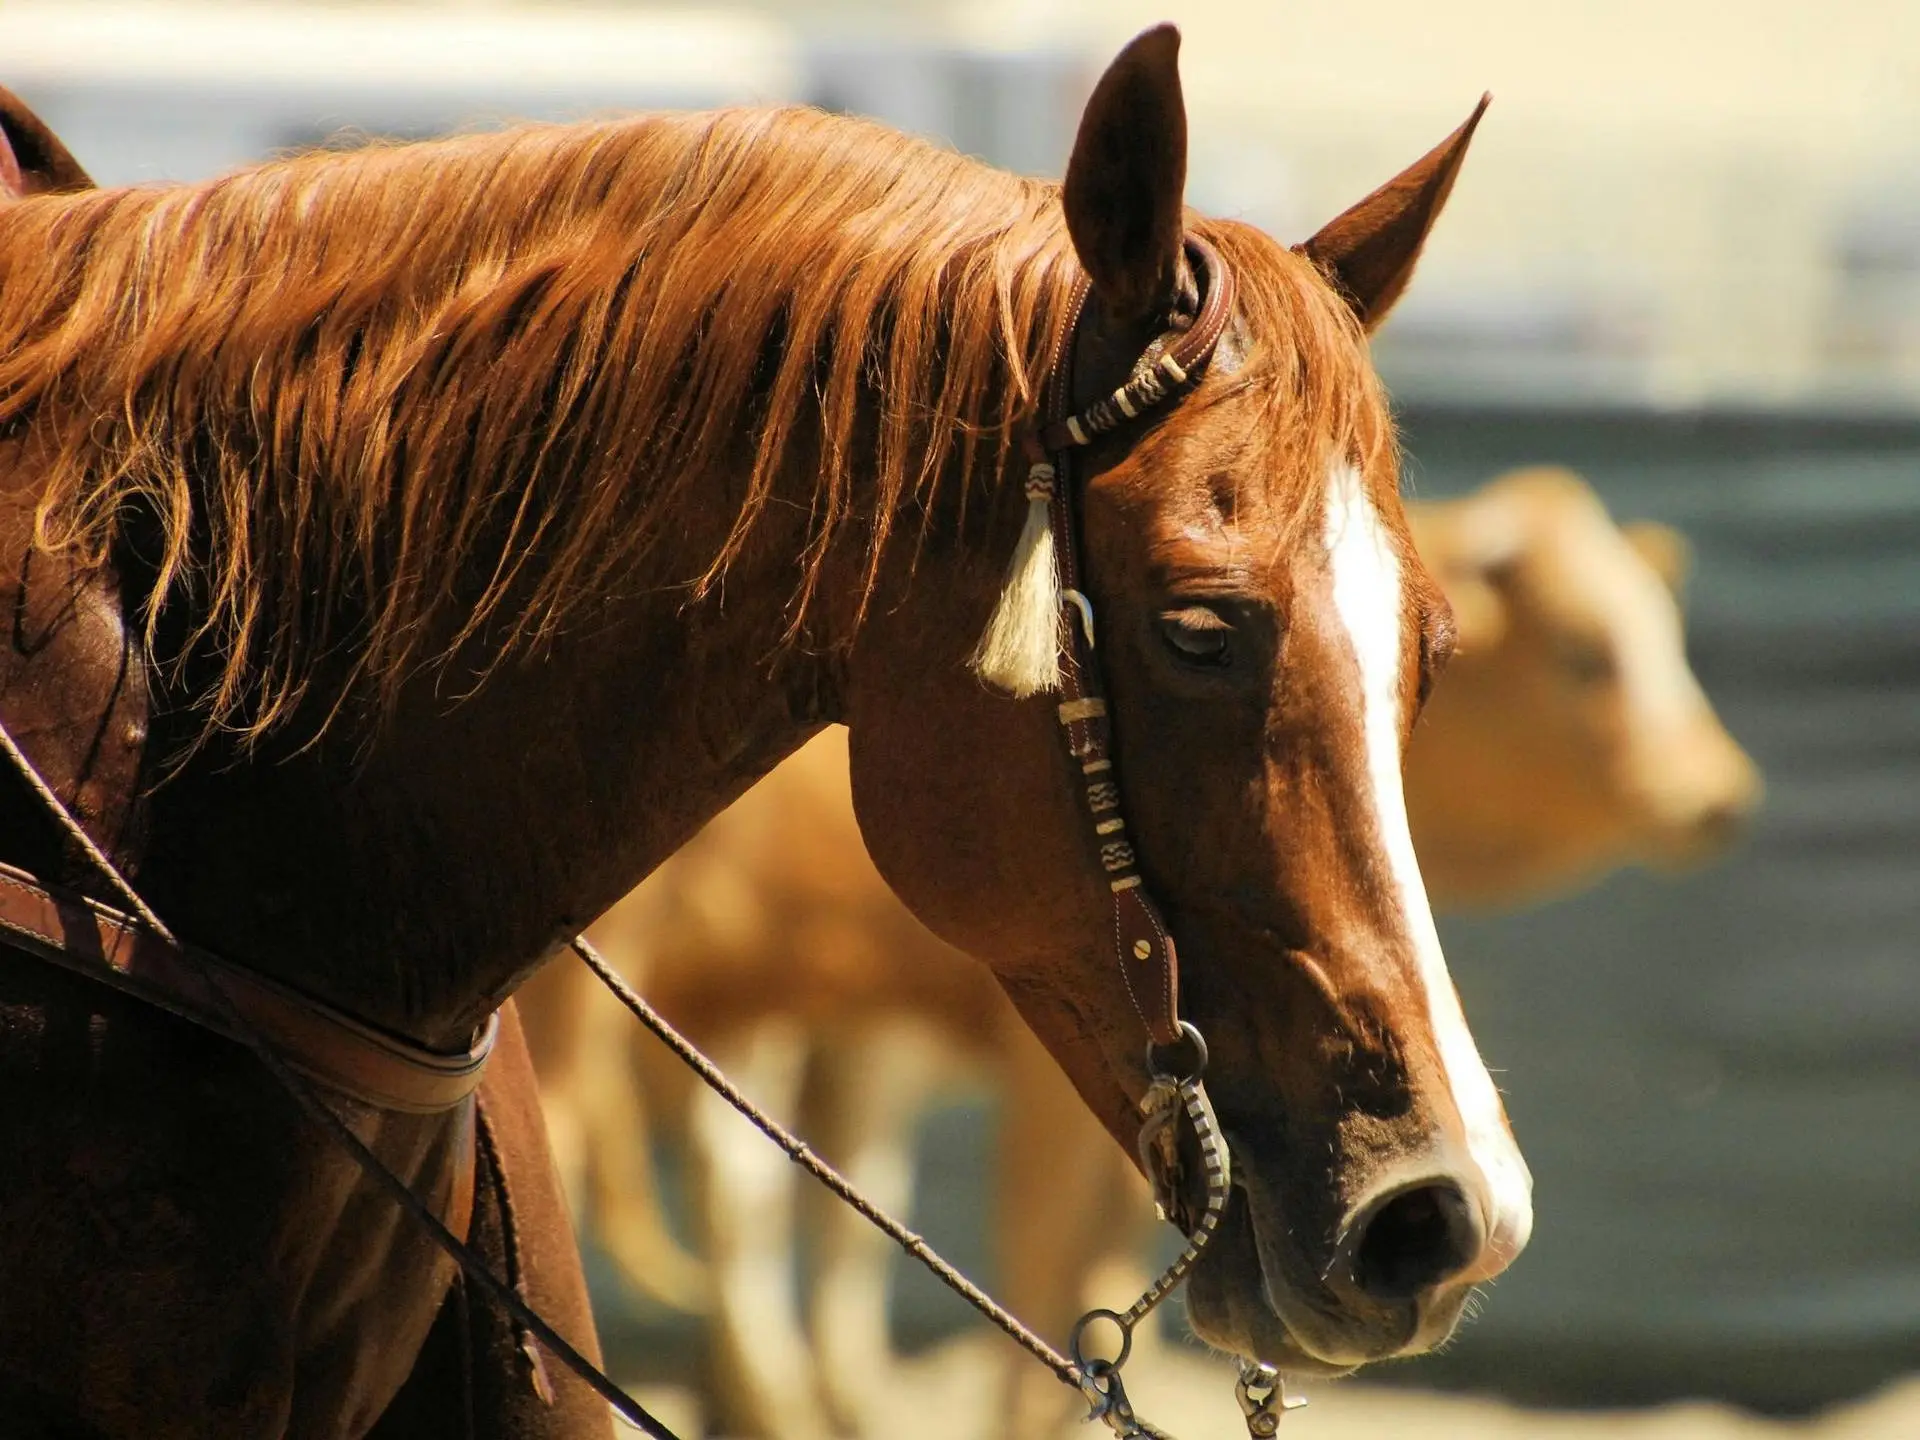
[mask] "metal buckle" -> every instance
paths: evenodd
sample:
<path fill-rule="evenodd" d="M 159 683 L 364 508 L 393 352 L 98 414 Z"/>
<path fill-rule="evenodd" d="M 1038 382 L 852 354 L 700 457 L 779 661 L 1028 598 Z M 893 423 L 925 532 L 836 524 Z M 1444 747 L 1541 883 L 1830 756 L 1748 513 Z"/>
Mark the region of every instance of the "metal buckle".
<path fill-rule="evenodd" d="M 1236 1398 L 1242 1411 L 1251 1440 L 1272 1440 L 1285 1414 L 1308 1404 L 1306 1397 L 1288 1395 L 1283 1378 L 1273 1366 L 1243 1361 L 1235 1388 Z"/>
<path fill-rule="evenodd" d="M 1062 591 L 1063 598 L 1073 604 L 1080 620 L 1082 630 L 1089 650 L 1096 648 L 1093 610 L 1089 597 L 1080 590 L 1065 587 Z"/>
<path fill-rule="evenodd" d="M 1137 1437 L 1144 1433 L 1127 1397 L 1120 1372 L 1130 1355 L 1133 1341 L 1132 1324 L 1126 1315 L 1109 1309 L 1097 1308 L 1085 1313 L 1075 1322 L 1069 1335 L 1068 1353 L 1080 1373 L 1079 1384 L 1089 1406 L 1088 1420 L 1099 1420 L 1121 1437 Z M 1086 1331 L 1091 1324 L 1103 1320 L 1112 1322 L 1121 1334 L 1120 1352 L 1113 1358 L 1089 1358 L 1085 1352 Z"/>
<path fill-rule="evenodd" d="M 1081 1388 L 1089 1403 L 1090 1412 L 1086 1419 L 1102 1421 L 1120 1440 L 1172 1440 L 1172 1436 L 1136 1416 L 1127 1396 L 1116 1364 L 1098 1359 L 1083 1367 Z"/>

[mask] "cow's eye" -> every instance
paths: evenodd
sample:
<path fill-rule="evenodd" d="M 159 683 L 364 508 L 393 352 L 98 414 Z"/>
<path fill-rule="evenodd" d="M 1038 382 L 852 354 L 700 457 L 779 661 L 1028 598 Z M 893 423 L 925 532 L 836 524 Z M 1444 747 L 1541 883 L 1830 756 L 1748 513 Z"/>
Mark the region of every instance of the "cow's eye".
<path fill-rule="evenodd" d="M 1234 626 L 1213 608 L 1195 605 L 1163 613 L 1160 618 L 1160 630 L 1165 643 L 1180 663 L 1201 669 L 1223 669 L 1231 666 L 1233 659 Z"/>
<path fill-rule="evenodd" d="M 1596 686 L 1611 682 L 1617 674 L 1617 663 L 1614 655 L 1608 647 L 1595 640 L 1583 638 L 1568 638 L 1561 641 L 1557 648 L 1562 670 L 1576 683 L 1583 686 Z"/>

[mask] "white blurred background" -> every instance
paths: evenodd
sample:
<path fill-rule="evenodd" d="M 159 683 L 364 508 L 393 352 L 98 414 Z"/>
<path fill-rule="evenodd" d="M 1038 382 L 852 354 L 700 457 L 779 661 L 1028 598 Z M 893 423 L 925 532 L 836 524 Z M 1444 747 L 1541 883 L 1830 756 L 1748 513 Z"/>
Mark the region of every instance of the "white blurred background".
<path fill-rule="evenodd" d="M 107 180 L 198 176 L 347 125 L 403 136 L 498 116 L 562 116 L 609 108 L 797 98 L 876 115 L 1027 172 L 1057 169 L 1093 67 L 1135 29 L 1170 16 L 1182 25 L 1194 144 L 1192 198 L 1298 237 L 1446 132 L 1485 89 L 1497 100 L 1417 289 L 1383 348 L 1402 385 L 1437 394 L 1479 391 L 1681 405 L 1727 401 L 1899 408 L 1920 399 L 1920 8 L 1905 0 L 1556 0 L 1463 0 L 1444 7 L 1404 0 L 1358 6 L 1194 0 L 810 0 L 704 7 L 455 0 L 314 5 L 223 0 L 5 0 L 6 70 Z"/>

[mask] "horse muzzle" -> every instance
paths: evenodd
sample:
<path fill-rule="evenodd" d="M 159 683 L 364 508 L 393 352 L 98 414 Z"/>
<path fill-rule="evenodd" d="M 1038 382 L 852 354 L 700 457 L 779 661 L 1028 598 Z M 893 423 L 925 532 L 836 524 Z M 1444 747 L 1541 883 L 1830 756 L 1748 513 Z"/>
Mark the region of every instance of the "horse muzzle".
<path fill-rule="evenodd" d="M 1237 1184 L 1221 1230 L 1189 1282 L 1189 1319 L 1203 1340 L 1296 1376 L 1340 1376 L 1376 1360 L 1424 1353 L 1452 1335 L 1474 1285 L 1502 1271 L 1517 1252 L 1489 1222 L 1489 1207 L 1466 1176 L 1430 1168 L 1376 1180 L 1318 1246 L 1303 1225 L 1286 1223 L 1285 1212 L 1254 1175 Z"/>

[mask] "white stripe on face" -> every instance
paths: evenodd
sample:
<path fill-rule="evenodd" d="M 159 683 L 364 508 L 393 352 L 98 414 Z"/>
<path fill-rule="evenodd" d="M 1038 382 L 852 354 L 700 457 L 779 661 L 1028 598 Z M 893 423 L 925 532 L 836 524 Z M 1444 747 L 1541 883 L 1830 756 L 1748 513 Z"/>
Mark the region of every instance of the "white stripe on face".
<path fill-rule="evenodd" d="M 1398 889 L 1406 933 L 1413 948 L 1440 1059 L 1465 1130 L 1468 1149 L 1486 1181 L 1487 1223 L 1497 1271 L 1524 1247 L 1532 1226 L 1531 1176 L 1505 1124 L 1500 1099 L 1469 1032 L 1444 959 L 1412 843 L 1402 789 L 1402 711 L 1403 637 L 1401 559 L 1355 466 L 1340 461 L 1330 474 L 1325 503 L 1325 530 L 1336 609 L 1352 645 L 1361 676 L 1367 768 L 1378 834 Z"/>

